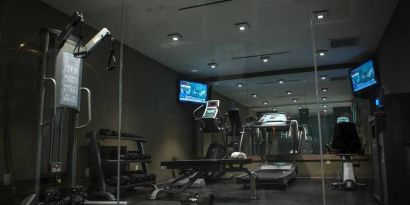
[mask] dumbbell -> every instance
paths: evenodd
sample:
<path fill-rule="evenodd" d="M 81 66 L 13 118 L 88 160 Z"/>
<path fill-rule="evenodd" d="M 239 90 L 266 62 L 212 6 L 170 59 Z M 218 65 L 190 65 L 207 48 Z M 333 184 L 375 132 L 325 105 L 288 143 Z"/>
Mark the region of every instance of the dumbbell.
<path fill-rule="evenodd" d="M 140 174 L 133 174 L 129 175 L 130 177 L 130 179 L 131 183 L 135 183 L 134 184 L 138 183 L 142 183 L 144 180 L 143 176 Z"/>
<path fill-rule="evenodd" d="M 156 175 L 154 174 L 149 174 L 150 180 L 151 181 L 156 181 Z"/>
<path fill-rule="evenodd" d="M 120 185 L 123 186 L 121 185 L 125 185 L 129 184 L 130 180 L 130 177 L 123 175 L 121 175 L 120 178 Z"/>
<path fill-rule="evenodd" d="M 144 155 L 141 153 L 137 151 L 128 151 L 128 153 L 132 156 L 131 158 L 135 160 L 138 160 L 143 159 Z"/>
<path fill-rule="evenodd" d="M 128 153 L 124 154 L 126 155 L 122 155 L 124 156 L 123 159 L 125 160 L 129 160 L 133 159 L 133 158 L 132 154 Z"/>
<path fill-rule="evenodd" d="M 112 177 L 106 179 L 106 184 L 110 185 L 111 186 L 116 186 L 117 184 L 117 177 L 116 176 L 112 176 Z"/>

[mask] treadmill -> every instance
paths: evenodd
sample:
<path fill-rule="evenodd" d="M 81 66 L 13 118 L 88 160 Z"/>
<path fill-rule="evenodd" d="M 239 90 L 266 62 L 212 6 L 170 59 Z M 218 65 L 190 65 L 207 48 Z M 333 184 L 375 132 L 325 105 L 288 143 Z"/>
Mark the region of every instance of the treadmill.
<path fill-rule="evenodd" d="M 307 131 L 303 128 L 298 126 L 298 122 L 294 120 L 289 121 L 284 113 L 265 113 L 258 121 L 246 124 L 246 130 L 251 130 L 257 133 L 258 137 L 262 139 L 262 143 L 260 144 L 262 152 L 261 157 L 263 164 L 260 165 L 255 172 L 257 185 L 279 185 L 286 189 L 289 185 L 289 183 L 295 179 L 297 172 L 297 167 L 295 163 L 295 158 L 299 153 L 299 144 L 300 138 Z M 237 182 L 245 185 L 249 184 L 249 176 L 241 176 L 236 178 Z"/>

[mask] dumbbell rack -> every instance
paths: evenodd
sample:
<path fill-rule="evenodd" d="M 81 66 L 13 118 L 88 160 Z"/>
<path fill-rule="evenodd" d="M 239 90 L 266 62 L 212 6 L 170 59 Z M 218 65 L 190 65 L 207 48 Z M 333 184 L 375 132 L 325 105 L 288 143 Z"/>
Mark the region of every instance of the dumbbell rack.
<path fill-rule="evenodd" d="M 119 136 L 113 136 L 101 135 L 94 131 L 87 134 L 87 137 L 91 139 L 89 143 L 91 158 L 89 161 L 92 169 L 93 170 L 92 174 L 96 174 L 97 181 L 98 185 L 98 191 L 100 195 L 107 196 L 111 196 L 114 192 L 115 194 L 117 190 L 115 186 L 111 186 L 105 182 L 106 177 L 103 169 L 103 165 L 112 163 L 115 167 L 118 160 L 112 159 L 103 159 L 101 156 L 100 147 L 98 141 L 102 140 L 111 139 L 117 140 Z M 140 163 L 143 174 L 148 174 L 147 163 L 151 163 L 151 159 L 124 159 L 120 160 L 120 164 L 127 163 Z M 137 143 L 138 151 L 143 154 L 145 154 L 143 144 L 146 143 L 147 139 L 142 137 L 126 137 L 122 136 L 121 140 L 133 141 Z M 140 183 L 121 185 L 119 189 L 127 189 L 129 190 L 134 189 L 137 187 L 154 186 L 156 182 L 155 180 L 151 180 Z M 112 198 L 108 197 L 106 198 Z"/>

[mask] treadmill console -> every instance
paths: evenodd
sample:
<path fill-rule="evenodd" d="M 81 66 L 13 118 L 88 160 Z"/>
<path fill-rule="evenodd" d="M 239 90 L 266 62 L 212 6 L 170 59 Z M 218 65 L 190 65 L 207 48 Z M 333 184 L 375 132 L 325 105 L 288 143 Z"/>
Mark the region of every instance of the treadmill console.
<path fill-rule="evenodd" d="M 211 101 L 207 101 L 206 107 L 202 117 L 203 119 L 216 118 L 218 113 L 219 105 L 220 100 L 209 100 Z"/>

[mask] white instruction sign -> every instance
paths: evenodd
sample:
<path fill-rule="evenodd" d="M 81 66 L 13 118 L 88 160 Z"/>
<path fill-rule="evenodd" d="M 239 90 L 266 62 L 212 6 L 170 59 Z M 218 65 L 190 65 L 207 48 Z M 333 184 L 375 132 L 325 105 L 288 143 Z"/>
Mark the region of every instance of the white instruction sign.
<path fill-rule="evenodd" d="M 62 61 L 62 74 L 61 78 L 60 99 L 60 104 L 63 105 L 67 106 L 78 107 L 79 99 L 78 101 L 79 91 L 79 84 L 81 60 L 80 58 L 76 58 L 72 53 L 63 52 Z"/>

